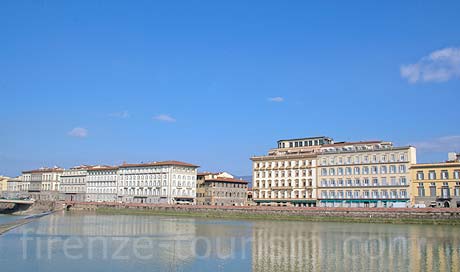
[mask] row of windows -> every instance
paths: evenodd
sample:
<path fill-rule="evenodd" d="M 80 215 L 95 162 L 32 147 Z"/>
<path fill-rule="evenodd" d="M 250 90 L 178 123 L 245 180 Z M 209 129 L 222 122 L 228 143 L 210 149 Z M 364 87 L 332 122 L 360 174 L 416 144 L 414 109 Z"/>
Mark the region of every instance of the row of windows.
<path fill-rule="evenodd" d="M 293 186 L 297 188 L 304 187 L 312 187 L 313 185 L 313 181 L 311 180 L 306 181 L 305 179 L 300 181 L 298 180 L 290 181 L 292 180 L 285 180 L 259 181 L 255 181 L 254 183 L 254 187 L 257 188 L 262 188 L 281 187 L 291 187 Z"/>
<path fill-rule="evenodd" d="M 72 184 L 81 183 L 85 183 L 85 178 L 83 177 L 79 177 L 81 178 L 61 178 L 61 184 Z"/>
<path fill-rule="evenodd" d="M 238 183 L 219 182 L 218 182 L 212 182 L 211 186 L 213 187 L 230 188 L 247 188 L 247 186 L 246 184 Z"/>
<path fill-rule="evenodd" d="M 285 148 L 289 146 L 289 148 L 298 147 L 303 147 L 316 146 L 325 144 L 325 143 L 324 139 L 317 139 L 315 140 L 310 140 L 294 141 L 290 141 L 287 146 L 287 143 L 285 142 L 281 142 L 278 144 L 278 148 Z M 326 143 L 330 143 L 330 141 L 326 141 Z"/>
<path fill-rule="evenodd" d="M 64 192 L 78 192 L 82 193 L 86 192 L 86 190 L 84 186 L 67 186 L 61 185 L 61 191 Z"/>
<path fill-rule="evenodd" d="M 90 176 L 97 175 L 112 175 L 117 174 L 116 171 L 88 171 L 88 175 Z"/>
<path fill-rule="evenodd" d="M 137 168 L 123 169 L 119 170 L 119 173 L 124 174 L 143 173 L 143 174 L 163 172 L 167 172 L 167 171 L 172 168 L 168 167 L 145 167 L 141 168 Z M 191 167 L 173 167 L 172 170 L 175 171 L 180 171 L 188 173 L 192 173 L 196 172 L 196 169 Z"/>
<path fill-rule="evenodd" d="M 429 188 L 429 196 L 433 197 L 437 197 L 450 198 L 451 196 L 451 188 L 448 187 L 448 184 L 444 184 L 438 191 L 435 184 L 431 184 Z M 419 183 L 419 185 L 417 188 L 418 192 L 418 196 L 423 197 L 428 196 L 426 193 L 425 186 L 423 186 L 423 183 Z M 454 193 L 454 196 L 459 197 L 460 195 L 460 183 L 458 182 L 455 187 L 452 188 Z M 440 194 L 437 193 L 440 192 Z"/>
<path fill-rule="evenodd" d="M 103 175 L 98 175 L 96 176 L 88 176 L 87 179 L 88 182 L 95 181 L 105 181 L 109 180 L 112 181 L 116 181 L 117 176 L 115 175 L 101 176 Z"/>
<path fill-rule="evenodd" d="M 307 192 L 291 191 L 293 192 L 286 190 L 276 190 L 278 191 L 264 192 L 254 192 L 254 198 L 271 199 L 290 199 L 288 198 L 297 199 L 301 198 L 303 199 L 308 198 L 312 198 L 312 195 L 313 196 L 311 192 Z"/>
<path fill-rule="evenodd" d="M 309 176 L 313 176 L 313 170 L 300 170 L 302 171 L 297 170 L 293 170 L 289 171 L 256 171 L 255 174 L 256 178 L 267 178 L 265 177 L 271 178 L 272 176 L 277 177 L 297 177 L 301 176 L 305 177 Z"/>
<path fill-rule="evenodd" d="M 377 166 L 350 167 L 326 168 L 321 168 L 321 176 L 333 176 L 337 175 L 339 176 L 346 175 L 355 175 L 382 174 L 386 174 L 391 173 L 389 174 L 402 173 L 407 173 L 407 166 L 402 164 L 398 166 L 396 165 L 388 165 L 390 166 L 385 165 Z"/>
<path fill-rule="evenodd" d="M 105 181 L 103 182 L 94 182 L 94 183 L 92 182 L 87 184 L 88 186 L 99 187 L 112 187 L 116 186 L 116 182 L 114 181 Z"/>
<path fill-rule="evenodd" d="M 406 177 L 403 176 L 398 178 L 396 177 L 390 177 L 388 180 L 387 177 L 375 178 L 377 177 L 358 179 L 360 178 L 352 179 L 321 179 L 321 187 L 349 186 L 404 186 L 408 185 Z"/>
<path fill-rule="evenodd" d="M 242 198 L 246 198 L 246 192 L 237 192 L 219 191 L 210 191 L 212 192 L 207 192 L 207 196 L 210 197 L 210 196 L 217 197 L 233 197 Z"/>
<path fill-rule="evenodd" d="M 433 180 L 437 179 L 437 174 L 435 170 L 432 170 L 428 171 L 428 178 L 429 180 Z M 443 179 L 449 179 L 449 171 L 447 170 L 442 170 L 440 174 L 440 178 Z M 417 171 L 417 180 L 424 180 L 425 178 L 425 173 L 422 171 Z M 455 170 L 453 173 L 453 179 L 460 179 L 460 170 Z"/>
<path fill-rule="evenodd" d="M 393 190 L 389 191 L 385 190 L 380 190 L 382 191 L 376 190 L 370 191 L 366 190 L 362 191 L 358 190 L 353 191 L 349 190 L 345 191 L 341 190 L 335 191 L 336 190 L 322 191 L 320 194 L 322 199 L 336 199 L 334 198 L 343 199 L 370 199 L 385 198 L 383 199 L 392 198 L 408 198 L 407 190 L 401 189 L 403 190 Z"/>
<path fill-rule="evenodd" d="M 266 162 L 262 162 L 254 163 L 254 167 L 255 169 L 272 167 L 272 168 L 277 167 L 292 167 L 309 166 L 313 166 L 315 161 L 311 160 L 293 160 L 291 161 L 284 161 Z"/>
<path fill-rule="evenodd" d="M 89 193 L 93 193 L 110 194 L 108 193 L 116 194 L 116 188 L 88 188 L 87 192 Z"/>
<path fill-rule="evenodd" d="M 124 195 L 143 196 L 167 196 L 167 191 L 164 187 L 162 190 L 158 189 L 150 189 L 152 188 L 146 189 L 136 189 L 131 188 L 127 189 L 120 189 L 120 194 Z M 189 196 L 193 197 L 195 195 L 195 191 L 191 189 L 173 189 L 172 192 L 172 196 Z"/>
<path fill-rule="evenodd" d="M 332 156 L 328 158 L 324 158 L 320 159 L 321 166 L 334 165 L 352 164 L 369 163 L 376 163 L 399 162 L 407 162 L 408 158 L 406 153 L 400 153 L 396 154 L 395 153 L 391 154 L 385 154 L 377 155 L 379 154 L 364 155 L 342 156 Z"/>

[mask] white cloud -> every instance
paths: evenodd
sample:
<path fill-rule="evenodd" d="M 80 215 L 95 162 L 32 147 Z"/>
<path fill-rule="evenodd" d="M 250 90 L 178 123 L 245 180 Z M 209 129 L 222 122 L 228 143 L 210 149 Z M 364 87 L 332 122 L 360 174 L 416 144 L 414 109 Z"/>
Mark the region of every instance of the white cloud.
<path fill-rule="evenodd" d="M 416 146 L 417 150 L 428 152 L 456 152 L 460 151 L 460 136 L 454 135 L 456 136 L 445 136 L 434 139 L 427 141 L 418 142 L 411 145 Z"/>
<path fill-rule="evenodd" d="M 425 82 L 444 82 L 454 78 L 460 78 L 460 48 L 455 48 L 451 47 L 435 51 L 428 55 L 420 59 L 417 63 L 400 66 L 400 73 L 402 77 L 407 79 L 410 83 Z"/>
<path fill-rule="evenodd" d="M 84 138 L 88 136 L 88 130 L 84 128 L 79 127 L 75 127 L 70 131 L 68 133 L 69 136 L 80 138 Z"/>
<path fill-rule="evenodd" d="M 113 117 L 125 119 L 130 117 L 130 115 L 128 111 L 127 110 L 123 110 L 125 111 L 111 113 L 110 116 Z"/>
<path fill-rule="evenodd" d="M 272 98 L 268 98 L 268 101 L 273 102 L 279 102 L 277 103 L 282 102 L 284 101 L 284 98 L 282 97 L 270 97 Z"/>
<path fill-rule="evenodd" d="M 158 121 L 167 122 L 176 122 L 176 119 L 170 116 L 171 115 L 163 114 L 159 114 L 161 115 L 154 116 L 153 119 Z"/>

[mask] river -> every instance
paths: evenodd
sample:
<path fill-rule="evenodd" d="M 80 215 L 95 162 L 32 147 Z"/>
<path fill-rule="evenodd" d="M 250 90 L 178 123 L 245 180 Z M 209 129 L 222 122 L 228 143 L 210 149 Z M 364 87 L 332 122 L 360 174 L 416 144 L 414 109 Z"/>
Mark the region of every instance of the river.
<path fill-rule="evenodd" d="M 460 271 L 460 226 L 368 224 L 313 222 L 294 222 L 205 219 L 176 217 L 124 215 L 69 214 L 60 213 L 44 217 L 0 236 L 0 263 L 1 271 L 142 271 L 330 271 Z"/>
<path fill-rule="evenodd" d="M 16 216 L 0 214 L 0 224 L 4 224 L 10 222 L 23 218 L 23 216 Z"/>

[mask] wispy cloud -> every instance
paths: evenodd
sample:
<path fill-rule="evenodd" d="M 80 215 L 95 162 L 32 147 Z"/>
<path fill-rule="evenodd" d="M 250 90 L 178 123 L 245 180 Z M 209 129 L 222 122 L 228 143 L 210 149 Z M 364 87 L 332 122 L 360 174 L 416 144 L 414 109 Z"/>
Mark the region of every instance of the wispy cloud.
<path fill-rule="evenodd" d="M 169 115 L 165 114 L 159 114 L 161 115 L 157 115 L 153 117 L 153 119 L 159 121 L 164 122 L 168 122 L 173 123 L 171 122 L 176 122 L 176 119 Z"/>
<path fill-rule="evenodd" d="M 404 65 L 400 66 L 400 73 L 403 78 L 407 79 L 410 83 L 425 82 L 444 82 L 454 78 L 460 78 L 460 48 L 451 47 L 435 51 L 428 55 L 420 59 L 417 63 Z"/>
<path fill-rule="evenodd" d="M 130 115 L 128 111 L 127 110 L 123 110 L 125 111 L 111 113 L 110 116 L 112 117 L 125 119 L 130 117 Z"/>
<path fill-rule="evenodd" d="M 445 136 L 426 141 L 424 141 L 418 142 L 411 144 L 417 148 L 417 150 L 428 152 L 444 152 L 459 151 L 460 149 L 460 138 L 459 134 L 454 136 Z"/>
<path fill-rule="evenodd" d="M 274 102 L 278 102 L 276 103 L 284 102 L 284 98 L 282 97 L 272 97 L 267 99 L 269 100 L 267 101 Z"/>
<path fill-rule="evenodd" d="M 75 127 L 70 131 L 68 133 L 69 136 L 80 138 L 84 138 L 88 136 L 88 130 L 84 128 L 79 127 Z"/>

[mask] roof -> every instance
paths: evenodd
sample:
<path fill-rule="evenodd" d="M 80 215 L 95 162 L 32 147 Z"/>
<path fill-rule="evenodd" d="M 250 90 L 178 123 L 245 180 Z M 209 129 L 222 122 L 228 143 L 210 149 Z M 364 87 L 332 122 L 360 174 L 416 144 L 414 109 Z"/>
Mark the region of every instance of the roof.
<path fill-rule="evenodd" d="M 119 168 L 118 166 L 99 165 L 95 166 L 91 166 L 93 167 L 84 168 L 88 171 L 92 171 L 107 170 L 115 170 Z"/>
<path fill-rule="evenodd" d="M 383 143 L 383 141 L 379 140 L 370 140 L 372 141 L 367 141 L 349 142 L 338 142 L 331 144 L 327 144 L 320 146 L 323 147 L 332 147 L 343 146 L 350 145 L 375 144 Z"/>
<path fill-rule="evenodd" d="M 248 184 L 248 182 L 244 180 L 229 178 L 221 178 L 217 177 L 219 178 L 206 179 L 205 182 L 209 182 L 216 181 L 221 182 L 238 183 Z"/>
<path fill-rule="evenodd" d="M 447 167 L 460 167 L 460 161 L 446 161 L 448 162 L 444 162 L 426 163 L 419 163 L 411 165 L 410 168 L 416 168 L 414 169 L 423 168 L 430 168 L 434 167 L 438 168 Z"/>
<path fill-rule="evenodd" d="M 325 139 L 329 139 L 333 140 L 332 139 L 331 137 L 323 136 L 318 136 L 316 137 L 308 137 L 300 138 L 284 139 L 279 140 L 276 142 L 287 141 L 291 141 L 308 140 L 321 139 L 321 138 Z"/>
<path fill-rule="evenodd" d="M 43 167 L 45 168 L 41 168 L 32 170 L 23 171 L 22 173 L 26 174 L 27 173 L 41 173 L 58 172 L 63 172 L 64 170 L 64 169 L 59 167 L 47 168 Z"/>
<path fill-rule="evenodd" d="M 178 166 L 191 167 L 198 168 L 199 166 L 183 162 L 170 160 L 170 161 L 150 162 L 146 163 L 132 164 L 122 163 L 124 164 L 120 165 L 120 168 L 137 167 L 159 166 Z"/>

